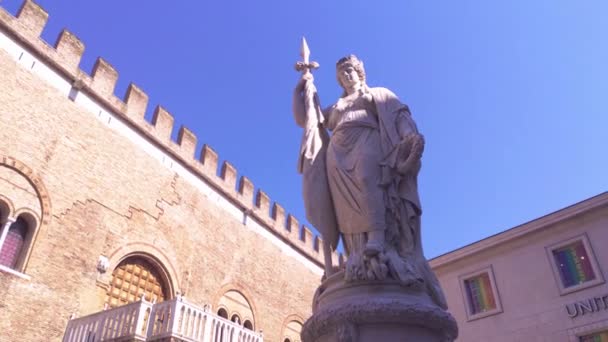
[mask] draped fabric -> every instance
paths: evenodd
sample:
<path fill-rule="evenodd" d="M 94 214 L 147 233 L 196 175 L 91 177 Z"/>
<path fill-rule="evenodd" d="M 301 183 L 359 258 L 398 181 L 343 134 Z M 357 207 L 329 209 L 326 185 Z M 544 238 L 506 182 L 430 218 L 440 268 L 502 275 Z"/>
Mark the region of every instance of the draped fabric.
<path fill-rule="evenodd" d="M 303 196 L 307 220 L 318 229 L 324 240 L 334 251 L 338 247 L 339 232 L 333 203 L 329 189 L 326 168 L 326 156 L 330 138 L 327 131 L 323 126 L 324 119 L 319 104 L 316 88 L 312 82 L 308 82 L 305 88 L 304 101 L 306 122 L 302 139 L 298 163 L 298 172 L 302 173 L 303 189 Z"/>
<path fill-rule="evenodd" d="M 422 251 L 420 228 L 421 209 L 417 186 L 417 176 L 420 166 L 419 160 L 414 168 L 403 175 L 396 169 L 399 163 L 412 152 L 411 146 L 404 143 L 404 137 L 418 134 L 416 126 L 407 107 L 387 88 L 366 88 L 373 102 L 373 108 L 356 107 L 342 113 L 340 118 L 331 117 L 326 121 L 320 109 L 315 87 L 309 81 L 303 95 L 306 114 L 305 128 L 300 151 L 298 169 L 303 175 L 303 192 L 307 218 L 322 234 L 325 241 L 335 248 L 341 232 L 346 238 L 345 248 L 349 255 L 365 244 L 365 233 L 381 230 L 385 232 L 388 253 L 399 254 L 393 261 L 402 265 L 403 274 L 411 271 L 424 282 L 430 295 L 440 307 L 447 307 L 442 291 Z M 329 137 L 326 128 L 331 129 L 333 134 Z M 353 252 L 353 241 L 358 241 Z"/>
<path fill-rule="evenodd" d="M 381 156 L 378 152 L 380 139 L 376 115 L 365 110 L 354 112 L 346 113 L 333 132 L 327 152 L 327 175 L 330 189 L 340 230 L 344 234 L 359 234 L 375 230 L 385 230 L 385 220 L 386 208 L 384 204 L 383 189 L 379 187 L 378 182 L 380 178 L 380 164 Z"/>

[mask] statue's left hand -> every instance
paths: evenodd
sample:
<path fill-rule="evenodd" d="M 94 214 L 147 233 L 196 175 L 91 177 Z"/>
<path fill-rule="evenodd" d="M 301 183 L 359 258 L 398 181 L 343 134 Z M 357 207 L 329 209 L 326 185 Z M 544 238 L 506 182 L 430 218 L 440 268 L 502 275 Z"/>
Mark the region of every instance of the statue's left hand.
<path fill-rule="evenodd" d="M 412 133 L 404 137 L 399 147 L 400 151 L 400 157 L 397 166 L 397 171 L 402 174 L 405 174 L 419 167 L 420 161 L 424 148 L 425 141 L 423 135 L 416 133 Z"/>

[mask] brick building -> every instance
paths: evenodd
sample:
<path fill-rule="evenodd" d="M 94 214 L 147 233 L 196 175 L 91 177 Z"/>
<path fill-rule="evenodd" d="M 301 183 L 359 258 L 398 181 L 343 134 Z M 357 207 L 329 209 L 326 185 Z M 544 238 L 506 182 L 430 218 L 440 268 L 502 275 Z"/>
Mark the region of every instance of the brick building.
<path fill-rule="evenodd" d="M 189 340 L 228 338 L 235 341 L 299 341 L 299 328 L 310 314 L 311 300 L 322 275 L 321 240 L 254 185 L 247 177 L 237 178 L 237 170 L 227 161 L 218 166 L 218 156 L 208 145 L 196 154 L 196 136 L 185 127 L 180 128 L 177 142 L 171 141 L 173 118 L 163 107 L 157 107 L 151 124 L 143 119 L 149 98 L 136 85 L 130 85 L 123 100 L 113 95 L 118 73 L 104 59 L 98 59 L 91 76 L 78 68 L 84 45 L 71 32 L 63 31 L 52 46 L 39 37 L 47 20 L 48 14 L 32 1 L 26 1 L 15 18 L 0 7 L 0 163 L 0 312 L 0 341 L 60 341 L 67 330 L 66 340 L 88 341 L 105 336 L 127 336 L 140 340 L 155 340 L 179 337 Z"/>

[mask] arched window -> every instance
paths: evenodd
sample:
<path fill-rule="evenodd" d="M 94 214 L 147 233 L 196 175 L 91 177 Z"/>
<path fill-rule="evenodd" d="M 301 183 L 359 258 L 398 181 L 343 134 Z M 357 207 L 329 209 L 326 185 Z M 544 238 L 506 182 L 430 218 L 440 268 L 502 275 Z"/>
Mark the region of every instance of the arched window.
<path fill-rule="evenodd" d="M 4 238 L 0 252 L 0 264 L 13 269 L 20 269 L 24 256 L 26 250 L 25 245 L 27 240 L 28 228 L 28 222 L 22 217 L 20 217 L 9 226 L 4 228 L 4 229 L 8 228 L 8 232 L 2 234 Z"/>
<path fill-rule="evenodd" d="M 223 318 L 228 319 L 228 314 L 227 310 L 223 308 L 219 308 L 217 313 L 218 315 L 219 316 Z"/>
<path fill-rule="evenodd" d="M 23 163 L 8 156 L 3 156 L 0 160 L 0 271 L 10 273 L 19 276 L 23 276 L 39 229 L 42 224 L 48 222 L 51 211 L 49 197 L 40 178 L 36 176 L 32 169 Z"/>
<path fill-rule="evenodd" d="M 11 210 L 8 204 L 0 197 L 0 230 L 1 230 L 7 220 Z"/>
<path fill-rule="evenodd" d="M 219 301 L 218 306 L 220 308 L 218 311 L 218 315 L 228 319 L 230 316 L 230 320 L 234 322 L 237 317 L 239 322 L 242 326 L 253 331 L 255 326 L 254 321 L 254 316 L 252 307 L 249 301 L 241 292 L 234 290 L 230 290 L 223 294 Z M 219 312 L 223 310 L 223 313 Z"/>
<path fill-rule="evenodd" d="M 240 324 L 241 324 L 241 320 L 239 316 L 237 314 L 233 314 L 230 320 L 235 323 Z"/>
<path fill-rule="evenodd" d="M 296 320 L 292 320 L 288 322 L 288 323 L 284 328 L 284 342 L 288 341 L 291 342 L 299 342 L 300 340 L 300 336 L 302 328 L 302 323 L 299 322 L 301 321 Z"/>
<path fill-rule="evenodd" d="M 140 256 L 131 256 L 122 261 L 114 270 L 112 274 L 112 279 L 106 295 L 106 303 L 112 308 L 138 301 L 142 298 L 148 301 L 162 302 L 167 296 L 167 287 L 166 282 L 162 274 L 154 264 L 144 257 Z"/>

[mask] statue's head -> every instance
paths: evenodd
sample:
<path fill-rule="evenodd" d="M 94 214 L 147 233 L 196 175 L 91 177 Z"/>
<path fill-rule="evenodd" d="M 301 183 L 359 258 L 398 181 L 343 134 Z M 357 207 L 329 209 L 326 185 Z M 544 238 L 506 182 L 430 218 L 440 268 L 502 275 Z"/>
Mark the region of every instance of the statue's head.
<path fill-rule="evenodd" d="M 366 77 L 363 62 L 354 55 L 350 55 L 340 59 L 336 65 L 336 73 L 338 82 L 343 89 L 346 89 L 347 84 L 346 86 L 345 82 L 349 82 L 349 73 L 355 72 L 358 77 L 358 80 L 364 88 L 365 86 Z"/>

